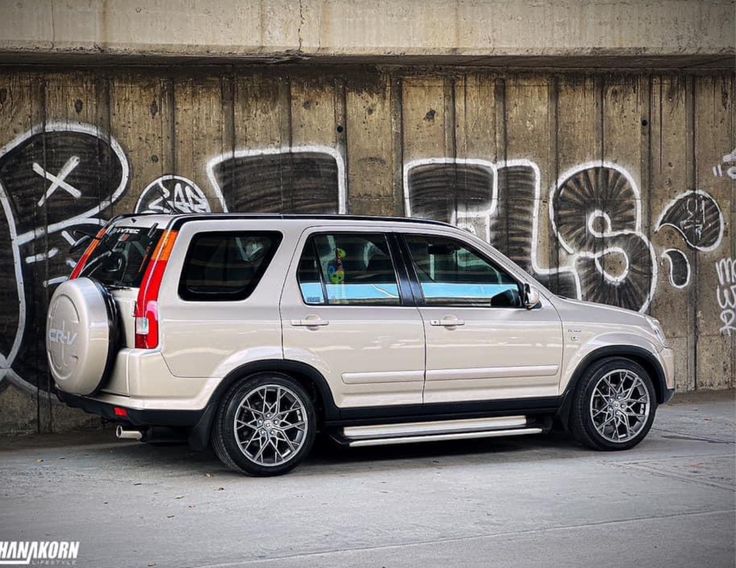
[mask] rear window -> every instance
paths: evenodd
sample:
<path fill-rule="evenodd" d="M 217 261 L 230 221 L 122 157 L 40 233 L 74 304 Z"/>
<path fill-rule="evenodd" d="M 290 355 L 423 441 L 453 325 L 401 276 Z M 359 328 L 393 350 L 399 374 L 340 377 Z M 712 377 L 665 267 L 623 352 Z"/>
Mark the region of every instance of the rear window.
<path fill-rule="evenodd" d="M 164 231 L 155 227 L 113 227 L 107 231 L 81 271 L 80 276 L 92 278 L 111 288 L 120 287 L 139 287 L 153 251 Z"/>
<path fill-rule="evenodd" d="M 304 303 L 312 305 L 401 305 L 395 270 L 386 236 L 381 234 L 356 233 L 314 234 L 307 243 L 301 257 L 297 275 Z"/>
<path fill-rule="evenodd" d="M 281 234 L 276 232 L 209 232 L 195 235 L 191 241 L 182 272 L 179 287 L 179 294 L 182 299 L 192 301 L 234 301 L 246 299 L 255 289 L 269 264 L 281 240 Z"/>

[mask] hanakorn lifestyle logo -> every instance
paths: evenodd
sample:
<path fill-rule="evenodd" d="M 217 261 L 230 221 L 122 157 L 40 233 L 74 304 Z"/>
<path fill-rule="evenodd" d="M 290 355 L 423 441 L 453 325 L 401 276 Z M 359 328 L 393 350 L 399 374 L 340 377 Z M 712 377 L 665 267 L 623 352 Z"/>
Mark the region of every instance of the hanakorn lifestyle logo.
<path fill-rule="evenodd" d="M 76 541 L 0 541 L 0 565 L 54 565 L 58 564 L 69 565 L 75 564 L 78 556 L 80 543 Z"/>

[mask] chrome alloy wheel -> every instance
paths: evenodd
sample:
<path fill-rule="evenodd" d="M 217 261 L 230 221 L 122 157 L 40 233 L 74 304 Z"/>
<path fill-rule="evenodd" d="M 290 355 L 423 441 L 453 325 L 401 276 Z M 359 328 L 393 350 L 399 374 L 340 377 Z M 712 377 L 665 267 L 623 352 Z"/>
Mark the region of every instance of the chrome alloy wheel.
<path fill-rule="evenodd" d="M 241 451 L 250 461 L 261 466 L 272 467 L 282 465 L 296 456 L 307 438 L 307 415 L 305 407 L 300 398 L 290 389 L 279 385 L 263 385 L 252 390 L 241 401 L 235 414 L 234 425 L 235 438 Z"/>
<path fill-rule="evenodd" d="M 642 429 L 647 422 L 650 411 L 650 396 L 645 384 L 641 377 L 631 370 L 622 369 L 609 372 L 600 378 L 594 388 L 590 403 L 590 413 L 593 424 L 600 435 L 608 441 L 616 443 L 627 442 L 636 436 Z"/>

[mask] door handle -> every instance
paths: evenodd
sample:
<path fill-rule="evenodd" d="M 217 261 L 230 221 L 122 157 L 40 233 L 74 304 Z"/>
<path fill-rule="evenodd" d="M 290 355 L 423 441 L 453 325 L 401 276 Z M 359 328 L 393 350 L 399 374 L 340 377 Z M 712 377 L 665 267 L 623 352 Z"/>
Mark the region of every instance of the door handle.
<path fill-rule="evenodd" d="M 304 319 L 298 320 L 291 320 L 291 325 L 297 327 L 320 327 L 329 325 L 329 321 L 323 319 L 318 316 L 310 315 Z"/>
<path fill-rule="evenodd" d="M 437 320 L 430 320 L 430 325 L 434 326 L 451 327 L 461 326 L 465 325 L 465 321 L 461 320 L 454 316 L 446 316 L 441 319 Z"/>

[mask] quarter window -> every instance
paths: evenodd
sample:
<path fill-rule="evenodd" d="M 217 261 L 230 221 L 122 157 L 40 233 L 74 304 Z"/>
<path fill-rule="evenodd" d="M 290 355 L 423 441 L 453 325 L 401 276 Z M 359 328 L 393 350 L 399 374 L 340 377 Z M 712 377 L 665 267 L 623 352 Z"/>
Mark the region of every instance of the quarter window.
<path fill-rule="evenodd" d="M 395 270 L 386 236 L 382 234 L 359 234 L 321 234 L 310 237 L 305 246 L 298 268 L 298 279 L 304 302 L 313 305 L 400 305 L 400 298 Z"/>
<path fill-rule="evenodd" d="M 276 250 L 281 239 L 281 234 L 274 232 L 210 232 L 195 235 L 191 242 L 185 261 L 179 286 L 179 294 L 182 299 L 193 301 L 233 301 L 246 299 L 257 286 Z"/>
<path fill-rule="evenodd" d="M 426 305 L 443 305 L 481 307 L 522 307 L 521 298 L 518 283 L 504 271 L 457 240 L 444 237 L 405 235 Z"/>

